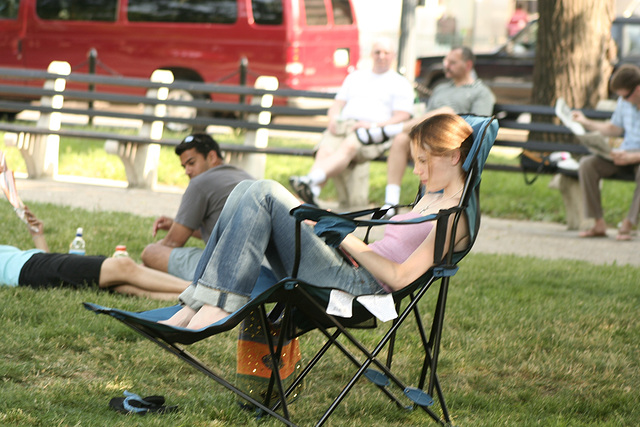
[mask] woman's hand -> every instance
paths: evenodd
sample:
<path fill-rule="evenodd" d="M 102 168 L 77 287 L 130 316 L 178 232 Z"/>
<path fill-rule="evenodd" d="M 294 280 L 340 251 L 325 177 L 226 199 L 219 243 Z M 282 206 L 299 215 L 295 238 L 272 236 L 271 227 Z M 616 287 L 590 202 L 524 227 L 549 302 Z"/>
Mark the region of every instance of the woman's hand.
<path fill-rule="evenodd" d="M 29 208 L 25 206 L 25 217 L 29 226 L 29 230 L 32 236 L 40 235 L 44 235 L 44 226 L 43 222 L 36 217 L 29 209 Z"/>
<path fill-rule="evenodd" d="M 31 212 L 27 206 L 25 206 L 25 217 L 29 226 L 28 228 L 33 240 L 35 247 L 49 253 L 49 249 L 46 240 L 44 236 L 44 224 Z"/>

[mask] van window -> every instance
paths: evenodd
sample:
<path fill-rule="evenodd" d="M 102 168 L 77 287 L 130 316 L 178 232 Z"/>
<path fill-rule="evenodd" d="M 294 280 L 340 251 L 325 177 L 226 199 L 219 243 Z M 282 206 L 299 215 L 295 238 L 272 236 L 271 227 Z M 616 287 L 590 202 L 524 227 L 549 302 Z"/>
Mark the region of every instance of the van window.
<path fill-rule="evenodd" d="M 39 17 L 46 20 L 70 20 L 93 21 L 116 21 L 117 0 L 37 0 L 36 5 L 36 12 Z"/>
<path fill-rule="evenodd" d="M 252 11 L 255 23 L 262 25 L 281 25 L 283 22 L 283 11 L 282 0 L 252 0 Z"/>
<path fill-rule="evenodd" d="M 0 3 L 0 19 L 16 19 L 18 14 L 19 0 L 8 0 Z"/>
<path fill-rule="evenodd" d="M 621 40 L 621 45 L 617 47 L 619 48 L 618 57 L 636 57 L 640 56 L 640 26 L 629 24 L 620 27 L 622 33 L 618 36 L 618 40 Z"/>
<path fill-rule="evenodd" d="M 184 0 L 180 1 L 168 0 L 129 0 L 128 5 L 128 21 L 166 22 L 214 23 L 223 24 L 231 24 L 236 22 L 237 18 L 237 0 Z"/>
<path fill-rule="evenodd" d="M 334 18 L 334 25 L 349 25 L 353 24 L 353 17 L 351 8 L 349 0 L 332 0 L 332 6 Z"/>
<path fill-rule="evenodd" d="M 324 0 L 304 0 L 306 19 L 306 25 L 311 26 L 328 25 L 328 20 L 327 13 L 325 5 Z"/>

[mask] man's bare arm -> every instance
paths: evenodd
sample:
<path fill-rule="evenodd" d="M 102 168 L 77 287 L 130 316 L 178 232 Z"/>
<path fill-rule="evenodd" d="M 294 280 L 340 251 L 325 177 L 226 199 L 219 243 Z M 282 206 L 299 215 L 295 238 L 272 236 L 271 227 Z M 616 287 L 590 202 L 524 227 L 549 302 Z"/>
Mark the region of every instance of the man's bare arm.
<path fill-rule="evenodd" d="M 159 243 L 165 246 L 172 247 L 182 247 L 193 234 L 194 236 L 194 230 L 176 222 L 173 223 L 167 234 Z"/>

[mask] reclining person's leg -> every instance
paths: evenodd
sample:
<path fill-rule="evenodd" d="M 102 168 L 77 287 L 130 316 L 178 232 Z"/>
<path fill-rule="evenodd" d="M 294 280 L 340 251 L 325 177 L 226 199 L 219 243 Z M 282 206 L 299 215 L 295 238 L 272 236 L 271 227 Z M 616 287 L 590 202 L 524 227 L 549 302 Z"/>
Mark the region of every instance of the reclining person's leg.
<path fill-rule="evenodd" d="M 210 240 L 208 246 L 211 254 L 201 278 L 180 296 L 183 302 L 191 307 L 190 314 L 198 311 L 189 322 L 188 328 L 197 329 L 213 323 L 247 303 L 259 274 L 262 260 L 265 253 L 277 278 L 281 278 L 291 273 L 295 257 L 295 220 L 288 212 L 299 203 L 285 188 L 272 181 L 258 181 L 246 192 L 234 215 L 217 231 L 215 244 Z M 351 293 L 373 293 L 381 289 L 370 274 L 362 269 L 353 269 L 336 251 L 325 244 L 323 240 L 316 236 L 310 226 L 303 225 L 302 245 L 304 249 L 301 259 L 300 278 L 306 281 L 340 287 Z M 358 284 L 367 283 L 366 290 L 351 288 L 354 283 Z"/>
<path fill-rule="evenodd" d="M 113 288 L 116 292 L 140 295 L 144 294 L 150 297 L 153 293 L 166 294 L 170 294 L 176 298 L 179 294 L 185 290 L 189 282 L 179 278 L 135 263 L 131 258 L 125 257 L 119 258 L 108 258 L 104 260 L 100 269 L 99 287 L 104 288 Z M 141 292 L 124 292 L 132 289 L 136 289 Z M 120 288 L 119 285 L 128 285 L 130 286 Z"/>

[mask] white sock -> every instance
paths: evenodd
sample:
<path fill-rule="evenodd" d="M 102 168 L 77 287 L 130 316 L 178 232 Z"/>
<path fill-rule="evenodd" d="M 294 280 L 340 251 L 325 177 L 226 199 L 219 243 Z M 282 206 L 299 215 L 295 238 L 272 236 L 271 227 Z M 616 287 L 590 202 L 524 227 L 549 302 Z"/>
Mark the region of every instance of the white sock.
<path fill-rule="evenodd" d="M 400 200 L 401 186 L 393 184 L 387 184 L 385 191 L 385 204 L 394 205 L 399 204 Z"/>
<path fill-rule="evenodd" d="M 307 176 L 309 178 L 311 185 L 318 186 L 324 183 L 327 179 L 326 174 L 324 170 L 317 168 L 319 169 L 312 169 Z"/>
<path fill-rule="evenodd" d="M 392 124 L 384 126 L 384 131 L 386 135 L 390 138 L 392 138 L 397 135 L 403 132 L 403 127 L 404 127 L 403 123 L 394 123 L 396 124 Z"/>

